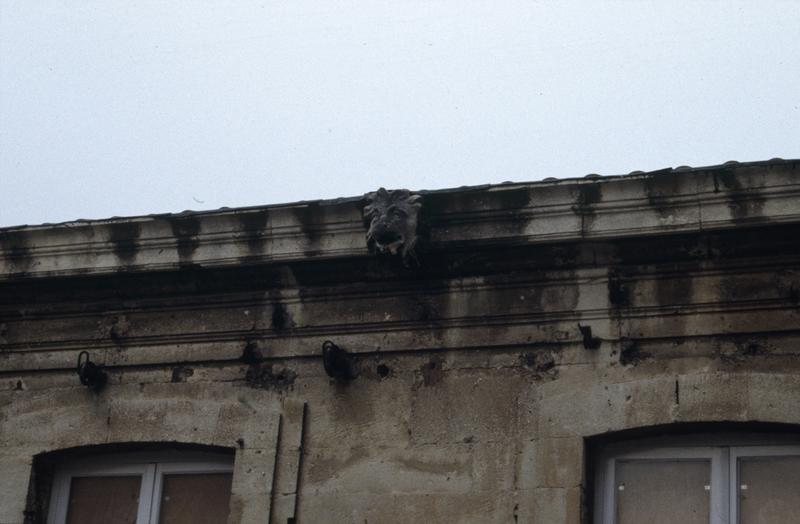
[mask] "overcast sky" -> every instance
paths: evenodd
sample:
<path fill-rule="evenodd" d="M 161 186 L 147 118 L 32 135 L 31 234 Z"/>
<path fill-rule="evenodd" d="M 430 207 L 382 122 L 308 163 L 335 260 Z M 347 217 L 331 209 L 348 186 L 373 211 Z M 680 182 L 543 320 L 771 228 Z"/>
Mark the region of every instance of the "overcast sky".
<path fill-rule="evenodd" d="M 276 203 L 362 194 L 381 186 L 426 189 L 601 173 L 607 175 L 672 166 L 800 157 L 800 1 L 702 2 L 472 2 L 461 0 L 373 2 L 292 1 L 91 1 L 0 0 L 0 226 Z"/>

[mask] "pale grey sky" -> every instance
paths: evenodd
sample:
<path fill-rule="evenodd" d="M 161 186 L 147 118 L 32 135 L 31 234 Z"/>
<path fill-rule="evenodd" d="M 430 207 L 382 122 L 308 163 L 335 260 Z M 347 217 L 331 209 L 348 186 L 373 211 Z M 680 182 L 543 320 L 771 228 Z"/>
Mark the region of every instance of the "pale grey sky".
<path fill-rule="evenodd" d="M 381 186 L 424 189 L 584 175 L 591 172 L 607 175 L 672 166 L 800 157 L 800 1 L 694 2 L 471 2 L 467 0 L 318 1 L 61 0 L 0 0 L 0 226 L 262 204 L 362 194 Z"/>

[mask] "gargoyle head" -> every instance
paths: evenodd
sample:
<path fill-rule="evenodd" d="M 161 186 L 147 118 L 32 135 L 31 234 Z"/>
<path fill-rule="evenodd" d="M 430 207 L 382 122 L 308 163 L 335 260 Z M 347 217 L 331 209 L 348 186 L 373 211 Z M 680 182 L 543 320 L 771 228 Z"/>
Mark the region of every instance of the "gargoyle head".
<path fill-rule="evenodd" d="M 388 191 L 381 187 L 378 191 L 366 195 L 367 203 L 364 209 L 364 219 L 369 222 L 369 227 L 366 237 L 369 248 L 380 253 L 400 254 L 406 266 L 414 257 L 414 249 L 417 242 L 417 227 L 419 210 L 421 206 L 419 195 L 414 195 L 408 190 L 403 189 Z"/>

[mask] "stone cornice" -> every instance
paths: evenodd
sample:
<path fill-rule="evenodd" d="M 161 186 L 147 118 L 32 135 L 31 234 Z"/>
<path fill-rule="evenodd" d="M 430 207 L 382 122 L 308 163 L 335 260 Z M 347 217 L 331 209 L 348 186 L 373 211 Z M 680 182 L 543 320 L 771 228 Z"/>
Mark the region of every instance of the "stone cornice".
<path fill-rule="evenodd" d="M 770 161 L 696 168 L 681 168 L 621 176 L 506 184 L 423 192 L 423 210 L 420 220 L 426 230 L 426 250 L 434 251 L 617 238 L 724 229 L 745 225 L 800 223 L 800 160 Z M 282 205 L 90 221 L 0 229 L 0 280 L 26 278 L 171 270 L 189 266 L 207 268 L 370 256 L 365 239 L 366 229 L 362 215 L 363 199 L 353 198 Z"/>
<path fill-rule="evenodd" d="M 743 340 L 756 330 L 800 337 L 800 314 L 787 291 L 797 284 L 797 256 L 760 266 L 753 258 L 706 268 L 701 264 L 677 264 L 672 268 L 643 266 L 624 279 L 629 299 L 623 307 L 610 304 L 608 268 L 554 271 L 544 275 L 511 275 L 503 283 L 487 283 L 482 277 L 427 283 L 416 288 L 387 290 L 378 282 L 371 289 L 348 293 L 345 286 L 323 290 L 324 294 L 301 297 L 298 289 L 285 289 L 278 300 L 256 291 L 229 296 L 171 297 L 128 304 L 110 302 L 29 306 L 23 311 L 5 311 L 5 331 L 0 342 L 0 374 L 18 371 L 71 370 L 80 350 L 103 356 L 105 365 L 129 367 L 195 362 L 237 362 L 247 341 L 257 341 L 269 358 L 316 357 L 323 341 L 332 338 L 355 353 L 371 353 L 528 347 L 532 345 L 576 346 L 581 340 L 578 324 L 591 325 L 595 335 L 607 342 L 628 338 L 679 343 L 700 337 L 738 337 Z M 280 330 L 273 325 L 276 306 L 292 321 Z M 112 326 L 121 326 L 116 337 L 111 336 Z M 745 289 L 756 281 L 755 289 Z"/>

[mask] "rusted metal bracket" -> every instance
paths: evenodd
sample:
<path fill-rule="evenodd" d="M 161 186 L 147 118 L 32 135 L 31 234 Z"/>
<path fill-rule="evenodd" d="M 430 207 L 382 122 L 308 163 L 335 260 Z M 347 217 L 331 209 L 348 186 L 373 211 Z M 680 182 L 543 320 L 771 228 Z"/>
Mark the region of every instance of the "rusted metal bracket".
<path fill-rule="evenodd" d="M 76 371 L 81 383 L 86 386 L 91 390 L 97 392 L 101 390 L 106 385 L 108 378 L 107 374 L 103 370 L 102 366 L 96 364 L 91 361 L 88 351 L 83 351 L 79 353 Z"/>

